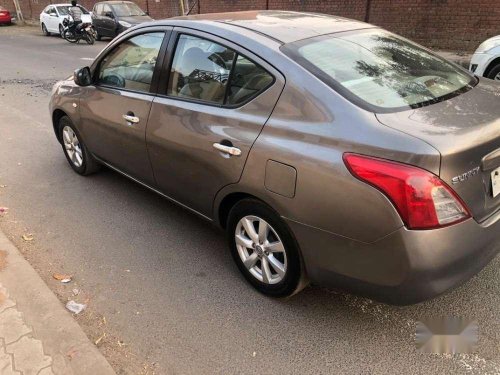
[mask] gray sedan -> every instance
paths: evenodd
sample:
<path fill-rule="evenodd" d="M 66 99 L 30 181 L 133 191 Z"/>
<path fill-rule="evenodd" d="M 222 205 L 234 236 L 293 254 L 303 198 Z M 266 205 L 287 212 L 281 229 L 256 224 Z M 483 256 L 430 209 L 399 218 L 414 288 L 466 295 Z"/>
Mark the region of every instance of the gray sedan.
<path fill-rule="evenodd" d="M 406 304 L 426 300 L 462 283 L 482 269 L 500 251 L 500 84 L 471 74 L 410 41 L 369 24 L 327 15 L 291 12 L 257 11 L 193 16 L 141 24 L 119 36 L 99 54 L 92 65 L 77 70 L 73 78 L 55 84 L 50 106 L 54 130 L 70 165 L 78 174 L 89 175 L 105 165 L 225 229 L 232 257 L 245 278 L 260 292 L 275 297 L 294 295 L 310 282 L 342 288 L 391 303 Z"/>

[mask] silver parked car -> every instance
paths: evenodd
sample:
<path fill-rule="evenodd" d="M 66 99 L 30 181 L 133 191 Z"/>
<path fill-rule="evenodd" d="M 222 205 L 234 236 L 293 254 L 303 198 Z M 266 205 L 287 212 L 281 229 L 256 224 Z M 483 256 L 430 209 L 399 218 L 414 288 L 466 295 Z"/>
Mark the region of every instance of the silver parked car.
<path fill-rule="evenodd" d="M 500 84 L 480 78 L 403 38 L 369 24 L 325 15 L 270 10 L 195 16 L 141 24 L 124 33 L 104 49 L 91 66 L 76 70 L 74 78 L 55 85 L 50 106 L 54 129 L 72 169 L 85 176 L 106 165 L 225 229 L 233 258 L 246 279 L 258 290 L 270 296 L 291 296 L 310 282 L 339 287 L 396 304 L 416 303 L 439 294 L 469 279 L 486 265 L 500 250 Z"/>

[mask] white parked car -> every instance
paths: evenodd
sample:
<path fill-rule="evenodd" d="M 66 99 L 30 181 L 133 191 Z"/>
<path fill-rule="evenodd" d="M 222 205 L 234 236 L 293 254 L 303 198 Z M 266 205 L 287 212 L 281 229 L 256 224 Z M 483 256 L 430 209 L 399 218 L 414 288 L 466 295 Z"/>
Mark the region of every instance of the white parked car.
<path fill-rule="evenodd" d="M 72 5 L 67 3 L 65 4 L 53 4 L 49 5 L 44 9 L 40 15 L 40 25 L 43 33 L 48 36 L 52 33 L 57 33 L 62 36 L 62 34 L 64 27 L 62 23 L 64 19 L 69 17 L 69 9 Z M 82 10 L 82 23 L 92 23 L 91 14 L 89 11 L 80 5 L 76 5 Z"/>
<path fill-rule="evenodd" d="M 500 81 L 500 34 L 483 42 L 476 50 L 472 57 L 470 65 L 470 70 L 476 75 Z"/>

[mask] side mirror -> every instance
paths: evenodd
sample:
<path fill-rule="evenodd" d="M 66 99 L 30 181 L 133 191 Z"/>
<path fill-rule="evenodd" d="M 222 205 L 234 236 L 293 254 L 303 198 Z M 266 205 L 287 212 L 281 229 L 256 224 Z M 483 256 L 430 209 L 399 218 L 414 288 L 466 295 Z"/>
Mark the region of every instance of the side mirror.
<path fill-rule="evenodd" d="M 104 15 L 104 16 L 109 18 L 114 19 L 114 17 L 113 13 L 108 11 L 109 12 L 105 12 Z"/>
<path fill-rule="evenodd" d="M 74 75 L 74 82 L 79 86 L 87 86 L 91 85 L 92 81 L 92 79 L 91 72 L 89 67 L 84 67 L 79 69 L 75 70 Z"/>

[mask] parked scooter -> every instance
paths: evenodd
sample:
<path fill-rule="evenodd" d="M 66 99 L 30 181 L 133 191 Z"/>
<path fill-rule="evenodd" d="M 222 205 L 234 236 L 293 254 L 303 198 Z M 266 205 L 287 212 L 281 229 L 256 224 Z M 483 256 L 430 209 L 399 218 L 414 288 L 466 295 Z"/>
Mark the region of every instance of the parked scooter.
<path fill-rule="evenodd" d="M 64 39 L 71 43 L 78 43 L 82 38 L 90 45 L 94 44 L 97 34 L 92 24 L 90 23 L 82 23 L 75 26 L 73 21 L 69 18 L 65 18 L 62 23 L 64 27 L 63 33 L 62 35 Z"/>

